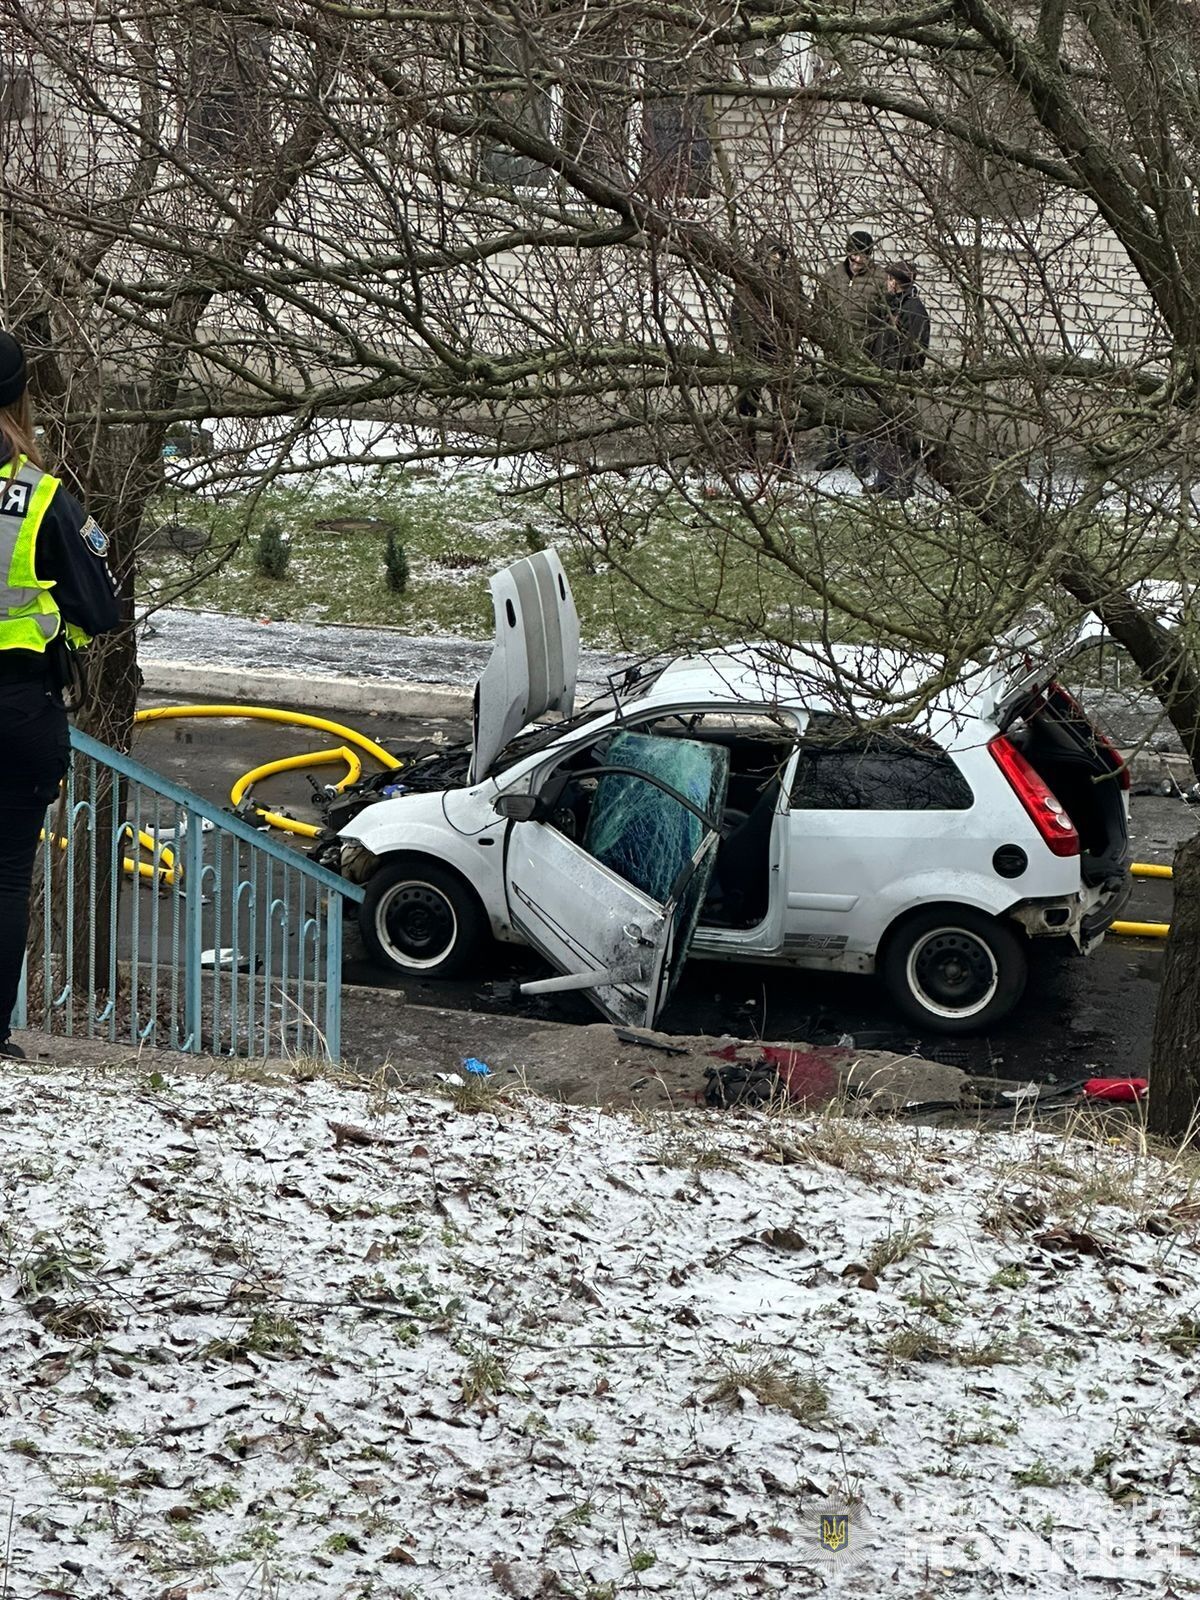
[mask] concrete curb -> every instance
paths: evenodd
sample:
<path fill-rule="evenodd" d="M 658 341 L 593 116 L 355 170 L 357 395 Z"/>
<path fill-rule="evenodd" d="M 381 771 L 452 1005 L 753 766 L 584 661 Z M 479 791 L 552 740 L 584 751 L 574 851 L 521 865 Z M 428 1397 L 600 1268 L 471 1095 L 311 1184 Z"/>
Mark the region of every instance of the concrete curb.
<path fill-rule="evenodd" d="M 312 711 L 421 717 L 470 718 L 474 693 L 470 688 L 424 683 L 400 683 L 386 680 L 331 677 L 306 677 L 291 673 L 216 667 L 183 662 L 144 661 L 141 666 L 145 692 L 211 703 L 250 703 Z"/>

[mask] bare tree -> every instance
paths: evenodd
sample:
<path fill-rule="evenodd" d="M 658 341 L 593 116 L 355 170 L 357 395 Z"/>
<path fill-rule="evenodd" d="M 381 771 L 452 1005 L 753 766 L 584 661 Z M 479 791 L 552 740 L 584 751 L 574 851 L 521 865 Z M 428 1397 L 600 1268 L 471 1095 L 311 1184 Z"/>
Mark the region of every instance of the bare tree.
<path fill-rule="evenodd" d="M 684 8 L 454 0 L 443 8 L 355 11 L 325 0 L 197 0 L 170 19 L 137 7 L 102 21 L 4 0 L 5 35 L 40 104 L 4 118 L 8 314 L 41 351 L 37 383 L 67 457 L 114 535 L 130 606 L 144 514 L 159 481 L 162 437 L 173 423 L 223 416 L 276 443 L 279 462 L 313 416 L 357 410 L 392 419 L 397 460 L 456 454 L 519 461 L 525 489 L 553 493 L 581 536 L 638 581 L 637 532 L 652 516 L 707 547 L 714 565 L 760 563 L 759 594 L 658 595 L 691 640 L 751 630 L 769 641 L 870 636 L 943 657 L 948 677 L 1037 601 L 1065 628 L 1093 611 L 1132 660 L 1194 765 L 1200 766 L 1200 661 L 1191 596 L 1197 553 L 1192 490 L 1200 343 L 1196 24 L 1188 6 L 1046 3 L 1016 12 L 976 0 L 908 10 L 852 4 Z M 813 289 L 853 223 L 867 224 L 888 254 L 914 260 L 936 324 L 932 358 L 920 371 L 886 373 L 813 311 Z M 1155 1041 L 1154 1126 L 1179 1132 L 1197 1099 L 1195 1020 L 1179 998 L 1200 979 L 1200 947 L 1179 916 Z M 902 505 L 864 500 L 847 482 L 775 470 L 814 453 L 830 430 L 919 457 L 925 492 Z M 125 738 L 135 690 L 129 638 L 109 650 L 99 681 L 109 737 Z M 769 325 L 763 338 L 730 339 L 733 306 Z M 789 275 L 768 273 L 760 246 L 768 235 L 787 247 Z M 1169 624 L 1159 604 L 1164 582 L 1182 592 L 1182 623 Z M 1200 846 L 1180 856 L 1181 897 Z"/>

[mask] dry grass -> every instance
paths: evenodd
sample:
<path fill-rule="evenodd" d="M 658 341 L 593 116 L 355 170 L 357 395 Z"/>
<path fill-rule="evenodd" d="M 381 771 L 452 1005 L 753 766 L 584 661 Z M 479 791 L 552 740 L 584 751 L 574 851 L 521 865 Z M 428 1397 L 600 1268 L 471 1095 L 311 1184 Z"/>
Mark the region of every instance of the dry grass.
<path fill-rule="evenodd" d="M 898 1329 L 882 1342 L 881 1349 L 885 1356 L 896 1365 L 925 1364 L 939 1362 L 964 1368 L 985 1368 L 1019 1361 L 1021 1356 L 1012 1342 L 998 1337 L 957 1344 L 932 1328 L 911 1324 Z"/>
<path fill-rule="evenodd" d="M 897 1264 L 927 1249 L 932 1242 L 932 1235 L 927 1228 L 907 1223 L 896 1229 L 891 1229 L 874 1243 L 867 1253 L 865 1263 L 869 1271 L 877 1276 L 887 1268 Z"/>
<path fill-rule="evenodd" d="M 509 1376 L 506 1364 L 500 1357 L 483 1348 L 468 1350 L 466 1360 L 460 1379 L 462 1404 L 468 1408 L 473 1408 L 497 1395 L 506 1391 L 509 1385 Z"/>
<path fill-rule="evenodd" d="M 899 1365 L 905 1365 L 917 1363 L 948 1362 L 953 1359 L 955 1352 L 953 1344 L 942 1336 L 928 1329 L 912 1326 L 905 1326 L 883 1340 L 881 1347 L 883 1353 L 892 1362 Z"/>
<path fill-rule="evenodd" d="M 653 1147 L 653 1160 L 662 1167 L 697 1172 L 722 1170 L 737 1171 L 741 1163 L 715 1134 L 713 1125 L 693 1119 L 681 1120 L 672 1119 L 661 1131 Z"/>
<path fill-rule="evenodd" d="M 456 1110 L 467 1115 L 489 1112 L 499 1115 L 513 1111 L 521 1099 L 529 1093 L 528 1085 L 522 1074 L 506 1075 L 502 1081 L 497 1074 L 485 1075 L 470 1073 L 460 1082 L 440 1082 L 432 1086 L 433 1091 L 449 1100 Z"/>
<path fill-rule="evenodd" d="M 748 1393 L 764 1407 L 782 1410 L 804 1425 L 810 1426 L 826 1417 L 828 1410 L 828 1392 L 817 1379 L 803 1377 L 775 1357 L 765 1356 L 755 1360 L 732 1363 L 720 1371 L 711 1389 L 704 1397 L 706 1403 L 742 1405 Z"/>

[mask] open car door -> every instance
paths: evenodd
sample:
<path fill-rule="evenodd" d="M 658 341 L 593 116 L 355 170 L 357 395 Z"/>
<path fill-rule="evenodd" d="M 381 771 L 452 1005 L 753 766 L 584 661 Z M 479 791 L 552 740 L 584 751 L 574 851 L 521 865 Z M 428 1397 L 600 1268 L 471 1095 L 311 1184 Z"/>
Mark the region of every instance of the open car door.
<path fill-rule="evenodd" d="M 609 742 L 583 844 L 577 843 L 546 821 L 514 821 L 506 838 L 505 877 L 509 912 L 514 928 L 563 973 L 561 977 L 521 985 L 526 994 L 582 989 L 611 1021 L 653 1027 L 685 959 L 714 866 L 729 769 L 728 751 L 719 745 L 620 731 Z"/>
<path fill-rule="evenodd" d="M 522 992 L 532 994 L 581 989 L 610 1021 L 652 1028 L 668 995 L 676 967 L 687 954 L 676 939 L 679 901 L 661 904 L 628 883 L 548 824 L 530 822 L 513 824 L 505 870 L 509 911 L 514 928 L 564 976 L 522 984 Z M 701 847 L 707 857 L 717 839 Z"/>

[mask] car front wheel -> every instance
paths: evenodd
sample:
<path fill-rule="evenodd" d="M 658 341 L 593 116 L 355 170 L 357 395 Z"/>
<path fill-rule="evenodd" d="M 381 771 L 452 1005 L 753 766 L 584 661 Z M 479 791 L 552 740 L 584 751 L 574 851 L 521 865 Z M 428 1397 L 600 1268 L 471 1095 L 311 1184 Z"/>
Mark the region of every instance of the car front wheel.
<path fill-rule="evenodd" d="M 1013 931 L 988 916 L 968 908 L 947 906 L 920 912 L 903 922 L 890 938 L 881 965 L 881 976 L 895 1004 L 919 1029 L 946 1034 L 984 1033 L 1012 1011 L 1025 988 L 1028 961 L 1021 940 Z"/>
<path fill-rule="evenodd" d="M 470 891 L 455 874 L 435 863 L 417 859 L 386 860 L 368 882 L 359 915 L 362 934 L 369 956 L 384 968 L 416 978 L 446 978 L 460 975 L 471 967 L 483 933 L 483 913 Z"/>

